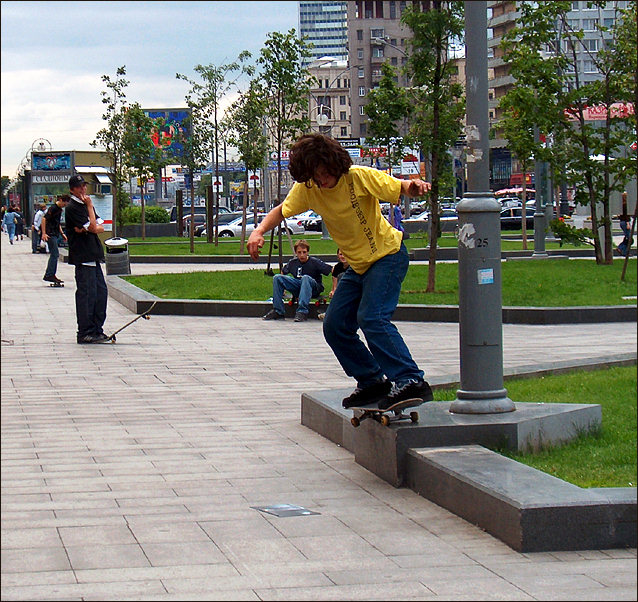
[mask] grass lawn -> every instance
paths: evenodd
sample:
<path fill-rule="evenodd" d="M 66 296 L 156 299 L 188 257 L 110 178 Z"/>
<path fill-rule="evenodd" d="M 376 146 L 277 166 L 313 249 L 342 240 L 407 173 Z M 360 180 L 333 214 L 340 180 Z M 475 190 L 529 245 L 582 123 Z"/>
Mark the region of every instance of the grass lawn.
<path fill-rule="evenodd" d="M 190 238 L 173 237 L 161 237 L 133 238 L 129 239 L 129 255 L 190 255 Z M 205 237 L 195 237 L 194 242 L 194 255 L 240 255 L 240 238 L 219 238 L 217 247 L 212 243 L 207 243 Z M 293 241 L 304 237 L 311 245 L 311 254 L 320 255 L 336 255 L 337 244 L 331 239 L 323 239 L 321 234 L 292 235 Z M 427 246 L 428 237 L 418 233 L 414 233 L 404 241 L 408 250 Z M 457 247 L 458 242 L 453 233 L 444 233 L 437 243 L 437 247 Z M 501 250 L 523 250 L 522 240 L 503 240 L 501 244 Z M 283 235 L 282 239 L 284 256 L 292 254 L 287 236 Z M 533 251 L 534 247 L 533 231 L 528 233 L 528 239 L 527 250 Z M 560 249 L 560 245 L 555 242 L 547 242 L 545 246 L 547 250 Z M 268 234 L 262 253 L 266 255 L 269 249 L 270 239 Z M 503 232 L 505 236 L 520 234 L 515 231 L 509 232 Z M 572 245 L 564 245 L 562 249 L 577 248 Z M 278 248 L 272 251 L 274 257 L 278 257 Z M 277 246 L 277 236 L 273 244 Z"/>
<path fill-rule="evenodd" d="M 636 258 L 630 259 L 624 282 L 620 280 L 623 264 L 620 258 L 608 266 L 600 266 L 590 259 L 516 261 L 501 263 L 503 306 L 527 306 L 552 307 L 636 304 Z M 161 298 L 187 299 L 266 300 L 272 296 L 272 278 L 264 275 L 265 265 L 244 270 L 132 276 L 124 277 L 131 283 Z M 411 265 L 404 281 L 399 304 L 458 305 L 458 267 L 456 263 L 438 263 L 436 267 L 436 293 L 425 293 L 428 270 L 428 265 Z M 324 280 L 324 286 L 329 290 L 330 282 L 328 276 Z"/>
<path fill-rule="evenodd" d="M 495 450 L 504 455 L 581 487 L 635 487 L 637 482 L 636 411 L 636 393 L 637 373 L 635 365 L 630 366 L 546 376 L 535 378 L 506 380 L 505 385 L 509 398 L 516 402 L 590 403 L 602 405 L 602 426 L 598 432 L 581 436 L 566 445 L 532 454 L 513 453 L 499 449 Z M 435 391 L 435 400 L 440 401 L 453 401 L 456 396 L 456 389 Z"/>

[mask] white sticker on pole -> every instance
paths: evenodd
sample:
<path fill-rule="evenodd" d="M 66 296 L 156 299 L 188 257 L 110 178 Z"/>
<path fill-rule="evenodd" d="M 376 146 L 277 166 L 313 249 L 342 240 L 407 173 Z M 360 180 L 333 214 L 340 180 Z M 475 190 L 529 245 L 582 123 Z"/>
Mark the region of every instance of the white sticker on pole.
<path fill-rule="evenodd" d="M 477 271 L 478 281 L 478 285 L 490 284 L 494 284 L 494 272 L 492 267 L 488 269 L 480 269 Z"/>

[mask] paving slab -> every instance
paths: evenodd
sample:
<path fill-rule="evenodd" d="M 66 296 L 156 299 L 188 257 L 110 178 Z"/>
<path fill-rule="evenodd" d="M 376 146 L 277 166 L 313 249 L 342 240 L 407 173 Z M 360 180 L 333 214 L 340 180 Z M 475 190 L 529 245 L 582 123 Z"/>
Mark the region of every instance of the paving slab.
<path fill-rule="evenodd" d="M 2 600 L 88 600 L 411 599 L 526 600 L 541 599 L 636 600 L 636 549 L 550 553 L 517 553 L 495 537 L 408 489 L 396 489 L 355 462 L 354 454 L 301 425 L 301 395 L 329 389 L 351 390 L 354 385 L 343 373 L 323 339 L 320 321 L 268 323 L 258 318 L 160 315 L 136 322 L 118 336 L 116 345 L 80 346 L 75 343 L 73 267 L 60 261 L 58 276 L 67 282 L 63 289 L 50 288 L 41 280 L 48 257 L 31 253 L 27 239 L 11 246 L 5 235 L 0 236 L 1 283 L 2 515 L 3 542 L 23 541 L 25 547 L 2 550 Z M 600 324 L 503 325 L 504 366 L 506 371 L 583 362 L 593 366 L 601 359 L 627 352 L 627 341 L 636 341 L 636 322 Z M 402 322 L 397 325 L 431 382 L 454 382 L 459 372 L 458 324 Z M 103 529 L 108 554 L 82 553 L 90 546 L 52 545 L 45 530 L 81 527 Z M 296 504 L 318 512 L 320 516 L 268 518 L 249 507 L 278 503 Z M 154 530 L 167 526 L 166 537 L 183 537 L 181 552 L 170 555 L 152 547 L 153 567 L 145 547 L 172 543 L 140 539 Z M 109 333 L 136 315 L 110 297 L 106 325 Z M 108 529 L 124 526 L 141 536 L 134 544 L 107 544 Z M 369 582 L 346 577 L 369 571 L 393 575 L 392 581 Z M 380 531 L 379 523 L 397 523 L 396 540 Z M 258 552 L 265 532 L 267 537 L 277 558 Z M 196 553 L 203 542 L 211 553 L 204 558 Z M 208 540 L 190 540 L 200 527 Z M 312 519 L 326 521 L 324 531 L 311 524 Z M 143 266 L 162 274 L 162 263 Z M 193 272 L 192 263 L 170 268 Z M 306 557 L 315 541 L 318 558 Z M 332 545 L 336 559 L 326 553 Z"/>

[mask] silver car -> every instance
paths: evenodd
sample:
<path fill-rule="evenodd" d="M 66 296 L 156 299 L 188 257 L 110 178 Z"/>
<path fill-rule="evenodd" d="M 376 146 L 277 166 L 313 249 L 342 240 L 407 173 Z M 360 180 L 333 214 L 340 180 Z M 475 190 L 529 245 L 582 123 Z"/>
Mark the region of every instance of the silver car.
<path fill-rule="evenodd" d="M 218 237 L 234 237 L 241 236 L 242 230 L 242 223 L 243 219 L 240 217 L 218 228 Z M 305 230 L 301 220 L 293 218 L 289 218 L 285 220 L 285 225 L 288 232 L 290 235 L 303 234 Z M 255 228 L 254 220 L 252 215 L 246 217 L 246 234 L 249 235 Z M 258 224 L 262 221 L 266 214 L 259 214 L 258 219 Z"/>

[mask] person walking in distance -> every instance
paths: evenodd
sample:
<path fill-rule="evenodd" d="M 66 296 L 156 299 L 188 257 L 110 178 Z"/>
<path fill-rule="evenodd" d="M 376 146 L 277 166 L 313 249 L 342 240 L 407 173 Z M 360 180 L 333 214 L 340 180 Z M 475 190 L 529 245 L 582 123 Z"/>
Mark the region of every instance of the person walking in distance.
<path fill-rule="evenodd" d="M 295 182 L 284 201 L 270 211 L 249 237 L 248 250 L 253 259 L 257 259 L 264 242 L 264 234 L 277 226 L 283 219 L 311 209 L 321 215 L 328 230 L 351 267 L 342 275 L 322 323 L 324 336 L 346 374 L 356 379 L 355 391 L 341 402 L 344 408 L 376 404 L 382 409 L 406 399 L 419 398 L 425 402 L 433 399 L 432 391 L 391 318 L 397 304 L 402 283 L 409 265 L 408 251 L 402 241 L 402 233 L 391 226 L 381 213 L 380 201 L 396 204 L 401 194 L 413 197 L 425 195 L 427 184 L 419 179 L 400 180 L 373 168 L 353 165 L 349 154 L 336 140 L 320 134 L 307 134 L 298 139 L 292 147 L 289 156 L 289 170 Z M 358 328 L 364 333 L 367 347 L 358 335 Z"/>
<path fill-rule="evenodd" d="M 69 247 L 68 263 L 75 266 L 76 291 L 75 296 L 77 327 L 77 344 L 87 344 L 107 342 L 109 337 L 102 331 L 106 317 L 108 290 L 100 263 L 105 261 L 103 246 L 97 234 L 104 231 L 103 222 L 96 213 L 90 196 L 85 193 L 87 185 L 82 176 L 76 175 L 70 178 L 69 183 L 71 198 L 65 213 Z"/>
<path fill-rule="evenodd" d="M 42 232 L 42 239 L 48 246 L 50 255 L 43 280 L 51 283 L 55 285 L 60 285 L 63 281 L 56 277 L 59 254 L 59 250 L 58 246 L 60 237 L 67 241 L 67 238 L 61 226 L 61 220 L 62 212 L 69 202 L 71 198 L 67 195 L 57 196 L 56 202 L 50 206 L 42 218 L 41 228 Z"/>
<path fill-rule="evenodd" d="M 32 234 L 32 253 L 38 253 L 41 237 L 41 226 L 43 217 L 47 206 L 43 203 L 38 205 L 38 209 L 35 214 L 33 219 L 32 228 L 31 226 Z"/>

